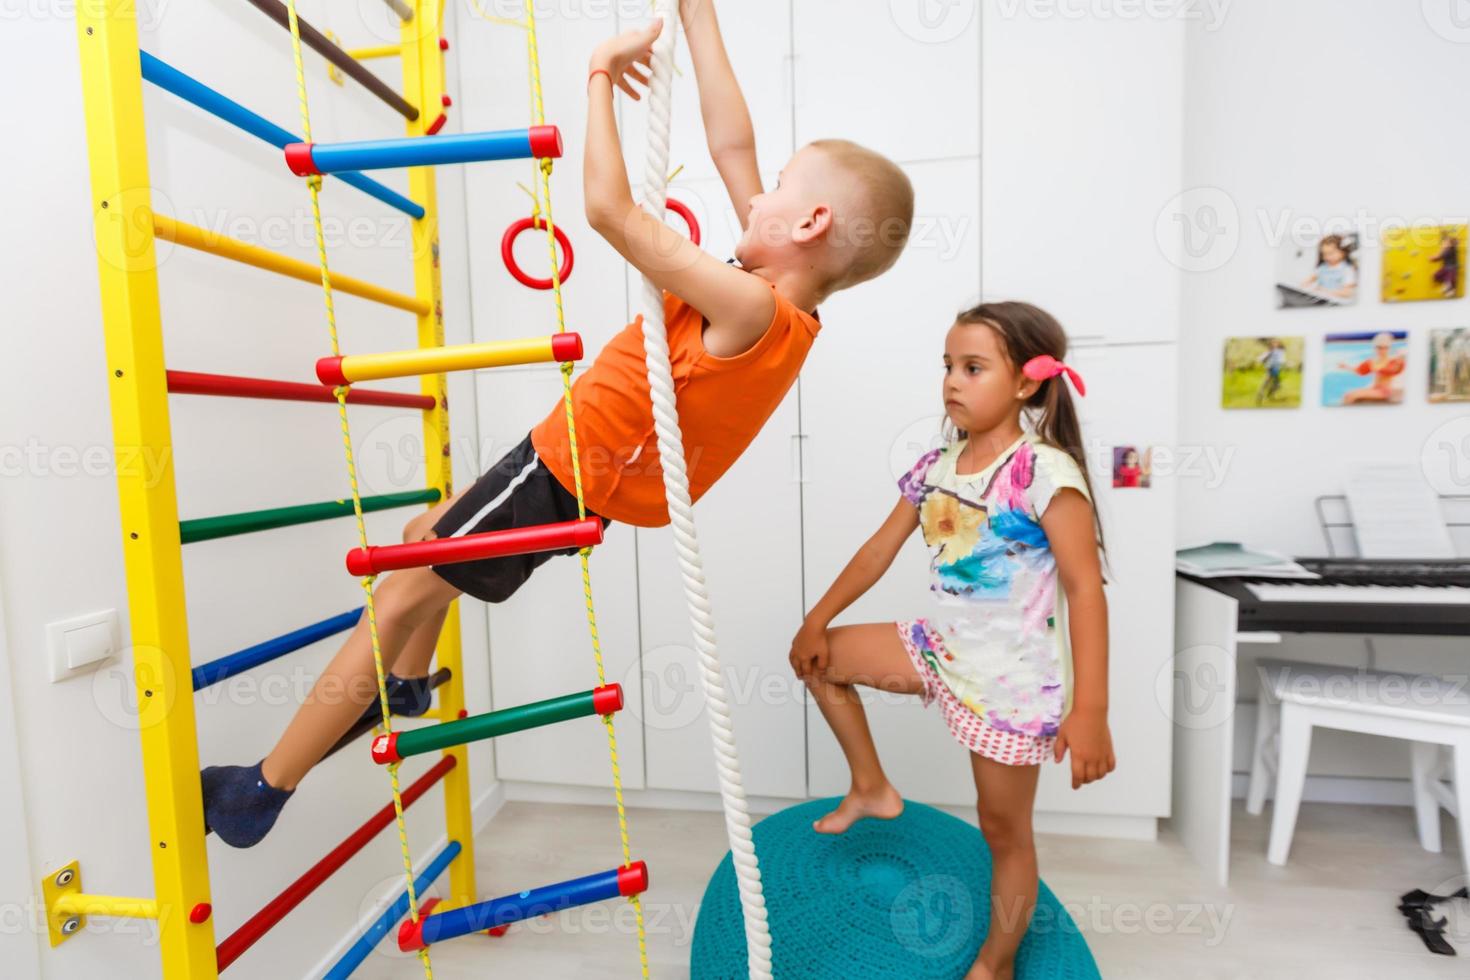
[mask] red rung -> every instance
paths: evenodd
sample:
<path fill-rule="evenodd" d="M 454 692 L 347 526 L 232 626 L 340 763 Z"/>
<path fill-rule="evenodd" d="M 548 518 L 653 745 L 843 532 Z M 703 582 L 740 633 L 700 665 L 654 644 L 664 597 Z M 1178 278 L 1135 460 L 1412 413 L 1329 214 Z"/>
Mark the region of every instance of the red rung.
<path fill-rule="evenodd" d="M 384 828 L 393 822 L 395 817 L 394 805 L 390 802 L 217 946 L 217 970 L 222 971 L 237 959 L 351 858 L 361 850 Z M 405 809 L 422 796 L 458 762 L 455 756 L 448 754 L 400 794 Z"/>
<path fill-rule="evenodd" d="M 167 374 L 167 390 L 172 393 L 311 402 L 335 403 L 336 398 L 332 387 L 314 384 L 194 372 L 168 370 Z M 347 395 L 347 403 L 432 410 L 437 404 L 433 397 L 416 394 L 367 390 L 352 388 Z"/>
<path fill-rule="evenodd" d="M 400 544 L 354 549 L 348 553 L 346 563 L 349 573 L 358 576 L 375 575 L 384 571 L 455 563 L 570 548 L 591 547 L 602 543 L 603 526 L 600 519 L 589 517 L 580 520 Z"/>

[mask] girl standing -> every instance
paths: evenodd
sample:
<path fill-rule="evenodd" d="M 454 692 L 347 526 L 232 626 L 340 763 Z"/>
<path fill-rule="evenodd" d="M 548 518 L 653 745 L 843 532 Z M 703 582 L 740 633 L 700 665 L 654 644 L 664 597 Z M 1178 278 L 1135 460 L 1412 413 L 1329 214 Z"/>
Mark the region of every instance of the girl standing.
<path fill-rule="evenodd" d="M 971 754 L 980 826 L 993 859 L 991 927 L 966 980 L 1009 978 L 1036 899 L 1038 876 L 1031 821 L 1040 763 L 1071 751 L 1073 789 L 1102 777 L 1116 766 L 1107 721 L 1107 624 L 1100 563 L 1100 539 L 1068 380 L 1083 394 L 1082 378 L 1062 363 L 1067 338 L 1054 317 L 1026 303 L 985 303 L 960 314 L 946 337 L 942 393 L 952 433 L 945 446 L 923 456 L 899 482 L 901 498 L 881 528 L 864 544 L 808 616 L 792 644 L 790 663 L 811 691 L 841 745 L 852 772 L 851 789 L 838 808 L 815 823 L 818 833 L 842 833 L 858 818 L 896 818 L 904 803 L 881 768 L 856 685 L 921 696 L 925 705 L 937 702 L 952 734 Z M 920 527 L 931 552 L 931 608 L 925 616 L 902 622 L 830 627 L 831 621 L 879 580 L 913 530 Z M 1030 431 L 1021 424 L 1029 409 Z"/>

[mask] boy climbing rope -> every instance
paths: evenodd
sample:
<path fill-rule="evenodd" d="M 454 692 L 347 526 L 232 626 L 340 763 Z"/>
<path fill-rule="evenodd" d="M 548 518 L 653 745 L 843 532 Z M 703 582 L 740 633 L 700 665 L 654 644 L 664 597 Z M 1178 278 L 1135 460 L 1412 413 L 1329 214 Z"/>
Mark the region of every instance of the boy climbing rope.
<path fill-rule="evenodd" d="M 638 100 L 661 21 L 607 40 L 593 53 L 588 76 L 589 113 L 584 156 L 584 192 L 587 221 L 631 264 L 662 288 L 679 415 L 690 460 L 690 496 L 696 501 L 733 465 L 789 391 L 821 327 L 815 309 L 834 293 L 875 277 L 892 267 L 908 238 L 913 208 L 913 190 L 905 174 L 888 159 L 847 141 L 825 139 L 806 145 L 788 161 L 772 191 L 764 191 L 758 171 L 753 127 L 721 37 L 712 0 L 682 0 L 680 10 L 696 74 L 709 149 L 744 230 L 735 252 L 738 267 L 717 260 L 642 208 L 632 196 L 614 115 L 613 87 Z M 266 836 L 301 779 L 363 715 L 378 713 L 376 678 L 367 623 L 361 622 L 326 668 L 272 752 L 255 765 L 207 767 L 202 774 L 206 824 L 228 844 L 247 848 Z M 591 517 L 653 528 L 668 523 L 645 367 L 641 316 L 614 337 L 571 389 L 581 456 L 599 463 L 583 467 L 580 490 Z M 574 554 L 570 549 L 395 571 L 376 591 L 377 628 L 392 710 L 407 717 L 424 713 L 429 704 L 428 669 L 449 604 L 462 593 L 490 602 L 505 602 L 551 554 Z M 469 487 L 408 523 L 403 539 L 415 541 L 562 522 L 578 518 L 575 471 L 564 409 L 560 401 L 523 441 Z"/>

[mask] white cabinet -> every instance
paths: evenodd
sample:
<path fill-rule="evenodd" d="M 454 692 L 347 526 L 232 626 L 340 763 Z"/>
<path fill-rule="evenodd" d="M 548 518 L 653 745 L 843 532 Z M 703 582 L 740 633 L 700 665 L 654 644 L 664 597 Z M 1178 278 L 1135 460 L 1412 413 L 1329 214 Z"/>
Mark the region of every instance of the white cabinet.
<path fill-rule="evenodd" d="M 984 276 L 987 297 L 1025 299 L 1047 307 L 1074 336 L 1109 342 L 1175 339 L 1180 305 L 1179 230 L 1166 210 L 1182 190 L 1184 28 L 1180 18 L 1066 17 L 1050 6 L 1048 16 L 1032 5 L 987 5 L 984 38 Z"/>
<path fill-rule="evenodd" d="M 741 87 L 754 128 L 760 170 L 777 173 L 792 154 L 792 105 L 790 76 L 791 0 L 745 0 L 737 4 L 726 2 L 717 4 L 720 27 L 733 69 Z M 681 33 L 676 51 L 677 73 L 673 79 L 670 139 L 670 171 L 683 166 L 681 177 L 715 179 L 718 175 L 708 151 L 696 80 L 687 40 Z M 641 197 L 644 178 L 648 101 L 632 102 L 620 97 L 622 143 L 635 198 Z M 621 4 L 620 10 L 638 9 L 636 5 Z M 642 19 L 622 25 L 627 28 L 643 23 Z"/>
<path fill-rule="evenodd" d="M 720 661 L 732 710 L 746 793 L 800 799 L 805 793 L 804 687 L 793 676 L 787 658 L 791 639 L 801 622 L 801 505 L 794 442 L 797 426 L 796 394 L 792 391 L 745 454 L 695 507 L 695 517 L 715 622 Z M 649 788 L 717 791 L 713 752 L 681 576 L 671 529 L 638 530 L 638 587 L 642 634 L 643 711 Z"/>
<path fill-rule="evenodd" d="M 745 453 L 694 508 L 720 656 L 732 712 L 746 791 L 753 795 L 801 798 L 805 790 L 803 688 L 792 675 L 787 658 L 790 641 L 801 621 L 801 507 L 796 437 L 799 430 L 797 394 L 794 387 Z M 638 530 L 638 589 L 642 645 L 642 676 L 648 786 L 661 789 L 714 791 L 718 789 L 698 667 L 672 532 L 666 528 Z M 731 256 L 741 230 L 719 179 L 685 179 L 682 175 L 671 191 L 694 211 L 702 227 L 704 249 L 721 259 Z M 631 269 L 628 284 L 634 315 L 643 309 L 642 279 Z M 811 356 L 817 358 L 828 340 L 820 334 Z"/>
<path fill-rule="evenodd" d="M 538 35 L 542 65 L 543 101 L 547 123 L 560 126 L 565 156 L 554 164 L 551 180 L 553 221 L 571 240 L 575 262 L 563 296 L 567 328 L 582 335 L 589 360 L 627 321 L 623 291 L 624 261 L 586 222 L 581 174 L 586 124 L 585 72 L 556 66 L 585 66 L 596 44 L 615 31 L 609 18 L 548 18 Z M 526 189 L 537 187 L 538 168 L 533 160 L 482 163 L 439 170 L 440 182 L 463 180 L 469 218 L 466 222 L 477 341 L 546 335 L 557 328 L 556 308 L 550 293 L 525 287 L 511 276 L 501 259 L 501 240 L 510 224 L 532 213 L 533 201 Z M 526 127 L 530 120 L 525 34 L 520 30 L 481 21 L 470 11 L 462 11 L 459 39 L 449 54 L 466 97 L 450 111 L 449 131 L 476 131 Z M 550 258 L 545 231 L 528 230 L 520 234 L 513 254 L 528 276 L 550 278 Z M 486 3 L 487 13 L 505 7 Z"/>
<path fill-rule="evenodd" d="M 980 154 L 980 5 L 977 0 L 937 3 L 927 0 L 854 3 L 850 0 L 799 0 L 793 7 L 795 66 L 795 128 L 797 146 L 818 138 L 838 137 L 852 140 L 901 162 Z"/>
<path fill-rule="evenodd" d="M 1104 524 L 1109 632 L 1109 720 L 1118 767 L 1103 780 L 1072 791 L 1070 761 L 1044 767 L 1035 807 L 1054 812 L 1166 816 L 1169 811 L 1169 778 L 1172 742 L 1172 686 L 1165 675 L 1172 663 L 1176 492 L 1178 479 L 1210 464 L 1187 447 L 1177 447 L 1177 345 L 1165 343 L 1072 349 L 1067 360 L 1085 377 L 1089 395 L 1076 400 L 1097 508 Z M 1134 446 L 1141 454 L 1153 447 L 1153 470 L 1149 488 L 1113 488 L 1111 476 L 1113 449 Z"/>
<path fill-rule="evenodd" d="M 875 531 L 899 499 L 895 480 L 925 452 L 939 444 L 943 343 L 957 312 L 975 301 L 979 290 L 979 160 L 971 159 L 906 166 L 917 193 L 915 241 L 885 276 L 835 296 L 823 309 L 825 329 L 801 380 L 804 445 L 803 531 L 806 602 L 809 607 L 819 599 L 864 540 Z M 963 804 L 974 801 L 968 760 L 953 742 L 937 712 L 925 716 L 916 699 L 870 695 L 870 723 L 891 778 L 906 796 L 928 802 Z M 897 557 L 889 574 L 838 621 L 844 623 L 893 621 L 913 616 L 926 599 L 928 558 L 917 534 Z M 814 796 L 846 792 L 848 772 L 838 747 L 815 703 L 808 706 L 809 790 Z"/>
<path fill-rule="evenodd" d="M 469 599 L 463 615 L 474 615 L 476 607 L 487 610 L 489 621 L 492 705 L 496 710 L 593 688 L 597 682 L 588 630 L 579 561 L 575 556 L 552 556 L 506 603 L 486 605 Z M 637 600 L 634 533 L 632 529 L 614 523 L 590 559 L 599 633 L 609 682 L 623 682 L 626 706 L 615 718 L 624 786 L 637 789 L 643 785 L 642 730 L 639 723 L 641 691 L 637 682 Z M 494 739 L 498 778 L 600 787 L 611 784 L 606 733 L 599 719 L 588 717 Z M 490 467 L 561 399 L 561 377 L 553 368 L 481 372 L 477 389 L 481 423 L 481 470 Z"/>

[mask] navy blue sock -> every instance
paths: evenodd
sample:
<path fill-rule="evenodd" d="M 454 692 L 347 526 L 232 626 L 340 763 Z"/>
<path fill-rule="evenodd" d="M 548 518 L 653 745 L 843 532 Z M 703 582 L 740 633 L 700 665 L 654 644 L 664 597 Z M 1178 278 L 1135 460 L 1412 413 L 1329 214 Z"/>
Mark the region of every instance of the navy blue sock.
<path fill-rule="evenodd" d="M 201 773 L 206 829 L 213 830 L 226 844 L 241 848 L 253 846 L 266 836 L 273 826 L 281 810 L 294 791 L 278 789 L 267 782 L 262 773 L 262 762 L 251 766 L 214 766 L 205 768 Z"/>
<path fill-rule="evenodd" d="M 391 714 L 407 717 L 416 717 L 425 713 L 432 704 L 432 689 L 429 677 L 415 678 L 402 678 L 390 673 L 385 677 L 385 682 Z M 365 708 L 359 720 L 359 724 L 369 719 L 381 721 L 381 707 L 376 700 Z"/>

